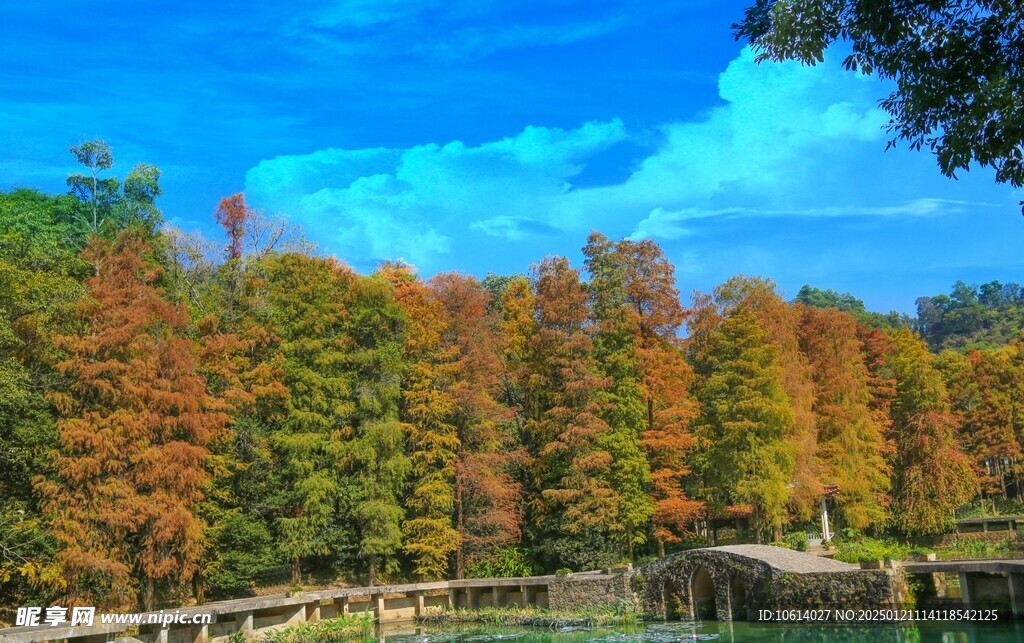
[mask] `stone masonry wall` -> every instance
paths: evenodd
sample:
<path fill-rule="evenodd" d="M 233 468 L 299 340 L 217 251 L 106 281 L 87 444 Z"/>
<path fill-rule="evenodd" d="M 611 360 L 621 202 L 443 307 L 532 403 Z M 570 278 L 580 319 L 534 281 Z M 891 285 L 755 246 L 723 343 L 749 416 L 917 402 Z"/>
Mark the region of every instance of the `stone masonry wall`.
<path fill-rule="evenodd" d="M 626 571 L 614 574 L 579 574 L 560 577 L 550 582 L 548 588 L 549 607 L 554 610 L 568 610 L 581 609 L 596 606 L 611 606 L 626 603 L 634 603 L 636 599 L 631 582 L 632 571 Z"/>

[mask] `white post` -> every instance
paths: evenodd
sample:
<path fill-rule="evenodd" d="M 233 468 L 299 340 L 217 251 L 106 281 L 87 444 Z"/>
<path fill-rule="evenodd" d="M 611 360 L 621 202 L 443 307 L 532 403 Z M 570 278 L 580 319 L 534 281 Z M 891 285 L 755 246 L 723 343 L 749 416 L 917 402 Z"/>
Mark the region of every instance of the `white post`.
<path fill-rule="evenodd" d="M 823 495 L 821 499 L 821 511 L 822 533 L 823 542 L 831 541 L 831 535 L 830 531 L 826 497 Z"/>

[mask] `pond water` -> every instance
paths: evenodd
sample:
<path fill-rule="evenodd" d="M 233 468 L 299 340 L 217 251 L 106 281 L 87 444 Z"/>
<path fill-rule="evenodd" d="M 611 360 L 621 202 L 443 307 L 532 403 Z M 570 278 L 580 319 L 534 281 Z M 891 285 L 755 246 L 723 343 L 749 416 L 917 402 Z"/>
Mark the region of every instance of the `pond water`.
<path fill-rule="evenodd" d="M 536 628 L 454 627 L 428 627 L 388 628 L 379 633 L 378 641 L 389 643 L 483 643 L 500 641 L 504 643 L 598 643 L 665 643 L 677 641 L 707 641 L 727 643 L 770 642 L 776 641 L 818 643 L 848 642 L 879 643 L 1005 643 L 1024 641 L 1024 621 L 1004 621 L 991 623 L 939 622 L 834 626 L 809 626 L 736 622 L 657 622 L 617 628 L 550 630 Z"/>

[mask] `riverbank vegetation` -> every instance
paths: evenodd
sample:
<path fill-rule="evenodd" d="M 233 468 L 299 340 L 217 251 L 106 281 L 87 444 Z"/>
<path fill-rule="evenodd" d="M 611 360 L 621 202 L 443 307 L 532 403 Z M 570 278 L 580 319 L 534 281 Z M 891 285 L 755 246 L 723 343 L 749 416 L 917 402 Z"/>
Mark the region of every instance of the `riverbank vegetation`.
<path fill-rule="evenodd" d="M 488 607 L 472 610 L 456 609 L 427 613 L 418 620 L 424 624 L 442 625 L 467 624 L 473 623 L 505 627 L 537 627 L 553 629 L 560 629 L 570 627 L 599 627 L 634 624 L 641 621 L 641 613 L 632 605 L 625 604 L 616 606 L 597 606 L 585 609 L 567 610 L 553 610 L 531 607 L 524 608 L 514 607 L 500 608 Z"/>
<path fill-rule="evenodd" d="M 854 297 L 808 287 L 788 302 L 769 279 L 741 275 L 683 301 L 672 264 L 654 241 L 589 236 L 578 268 L 562 257 L 544 257 L 522 274 L 476 278 L 452 271 L 426 278 L 398 261 L 363 275 L 317 250 L 286 224 L 253 211 L 239 193 L 211 209 L 225 236 L 212 242 L 163 223 L 157 208 L 160 170 L 142 164 L 119 180 L 109 175 L 109 149 L 95 141 L 75 154 L 100 181 L 71 177 L 72 194 L 52 196 L 25 189 L 0 195 L 0 605 L 93 604 L 108 610 L 240 596 L 267 582 L 299 584 L 312 572 L 356 583 L 592 569 L 667 552 L 698 540 L 694 532 L 716 518 L 745 520 L 751 540 L 780 541 L 787 527 L 813 521 L 825 492 L 836 524 L 877 535 L 928 536 L 950 528 L 957 508 L 976 497 L 1020 499 L 1024 395 L 1024 289 L 1014 284 L 956 285 L 952 294 L 920 301 L 918 319 L 869 313 Z"/>
<path fill-rule="evenodd" d="M 360 614 L 356 615 L 345 615 L 312 623 L 303 623 L 273 630 L 267 633 L 260 638 L 261 643 L 326 643 L 342 640 L 373 640 L 376 627 L 375 619 L 370 614 Z"/>

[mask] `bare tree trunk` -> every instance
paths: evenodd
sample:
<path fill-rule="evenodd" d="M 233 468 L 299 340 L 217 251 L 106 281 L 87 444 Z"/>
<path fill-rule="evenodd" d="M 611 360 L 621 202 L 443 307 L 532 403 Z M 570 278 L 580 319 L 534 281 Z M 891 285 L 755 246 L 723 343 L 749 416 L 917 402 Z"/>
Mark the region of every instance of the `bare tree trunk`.
<path fill-rule="evenodd" d="M 155 583 L 152 577 L 147 575 L 144 602 L 144 609 L 148 612 L 154 611 L 155 599 Z"/>
<path fill-rule="evenodd" d="M 301 570 L 300 559 L 298 555 L 294 555 L 292 560 L 291 569 L 291 583 L 294 585 L 298 585 L 301 580 Z"/>
<path fill-rule="evenodd" d="M 193 577 L 193 594 L 197 605 L 201 605 L 205 603 L 205 584 L 200 573 L 196 573 Z"/>
<path fill-rule="evenodd" d="M 461 479 L 457 476 L 456 479 L 456 491 L 457 495 L 456 504 L 456 509 L 457 513 L 456 520 L 457 531 L 459 535 L 459 543 L 456 554 L 456 560 L 455 579 L 464 579 L 465 567 L 464 509 L 463 506 L 463 487 Z"/>
<path fill-rule="evenodd" d="M 368 586 L 375 586 L 376 576 L 376 554 L 369 554 L 369 575 Z"/>

